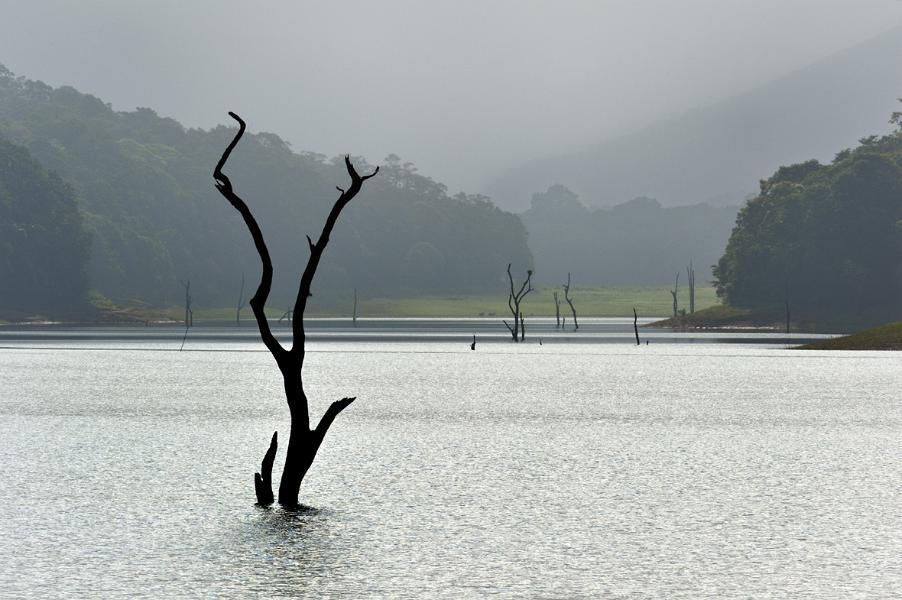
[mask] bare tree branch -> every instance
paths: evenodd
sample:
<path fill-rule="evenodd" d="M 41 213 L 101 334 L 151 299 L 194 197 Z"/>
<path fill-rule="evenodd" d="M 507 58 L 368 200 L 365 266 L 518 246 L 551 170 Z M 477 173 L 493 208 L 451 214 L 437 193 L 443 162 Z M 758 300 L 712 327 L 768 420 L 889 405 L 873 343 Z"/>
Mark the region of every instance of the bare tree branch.
<path fill-rule="evenodd" d="M 249 301 L 259 329 L 263 343 L 274 357 L 279 364 L 283 360 L 286 352 L 273 335 L 265 315 L 265 305 L 272 286 L 273 267 L 270 255 L 259 226 L 245 202 L 234 191 L 230 180 L 222 171 L 231 153 L 245 132 L 246 124 L 236 113 L 229 112 L 230 116 L 238 122 L 239 130 L 222 155 L 214 170 L 215 187 L 241 215 L 252 236 L 254 244 L 262 263 L 261 281 L 254 296 Z"/>
<path fill-rule="evenodd" d="M 326 411 L 313 433 L 315 438 L 315 442 L 317 446 L 321 443 L 324 437 L 337 415 L 353 402 L 356 400 L 356 397 L 345 397 L 343 399 L 333 402 Z"/>
<path fill-rule="evenodd" d="M 639 335 L 637 322 L 638 320 L 637 312 L 635 308 L 636 307 L 633 307 L 634 319 L 634 330 L 636 342 L 637 345 L 641 345 Z"/>
<path fill-rule="evenodd" d="M 361 177 L 352 164 L 348 155 L 345 155 L 345 164 L 352 183 L 347 191 L 343 191 L 333 206 L 326 220 L 319 238 L 315 244 L 311 244 L 311 253 L 301 279 L 294 309 L 293 328 L 293 342 L 291 353 L 299 357 L 300 364 L 303 365 L 305 336 L 304 321 L 303 316 L 306 308 L 307 298 L 311 296 L 311 287 L 313 278 L 323 253 L 329 241 L 329 237 L 341 212 L 360 190 L 364 181 L 376 175 L 380 171 L 378 166 L 371 174 Z"/>
<path fill-rule="evenodd" d="M 270 446 L 265 454 L 261 464 L 261 471 L 255 474 L 255 490 L 258 504 L 265 506 L 271 505 L 274 499 L 272 488 L 272 479 L 271 475 L 275 456 L 277 449 L 277 431 L 272 436 Z"/>
<path fill-rule="evenodd" d="M 568 276 L 567 283 L 563 287 L 565 295 L 565 300 L 568 304 L 571 310 L 572 315 L 574 322 L 574 331 L 578 330 L 579 327 L 577 318 L 577 314 L 572 300 L 569 296 L 570 285 L 571 281 L 571 275 L 568 271 Z"/>
<path fill-rule="evenodd" d="M 514 291 L 514 284 L 511 272 L 511 265 L 509 262 L 507 270 L 510 286 L 508 305 L 513 317 L 513 326 L 509 325 L 506 321 L 503 321 L 511 334 L 514 341 L 522 341 L 525 337 L 525 331 L 522 325 L 523 317 L 520 310 L 520 304 L 522 300 L 529 292 L 533 291 L 531 284 L 531 277 L 533 273 L 531 269 L 527 271 L 527 277 L 517 292 Z M 521 337 L 518 340 L 518 331 Z"/>

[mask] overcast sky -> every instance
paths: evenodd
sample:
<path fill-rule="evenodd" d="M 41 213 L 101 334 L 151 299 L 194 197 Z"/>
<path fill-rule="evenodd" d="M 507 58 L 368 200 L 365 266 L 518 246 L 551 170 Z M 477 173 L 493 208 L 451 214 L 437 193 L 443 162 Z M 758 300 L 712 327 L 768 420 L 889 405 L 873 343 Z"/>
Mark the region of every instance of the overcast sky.
<path fill-rule="evenodd" d="M 374 163 L 393 151 L 455 190 L 479 191 L 483 182 L 508 166 L 634 128 L 643 123 L 744 91 L 902 23 L 902 0 L 747 0 L 499 1 L 433 0 L 329 1 L 133 0 L 0 0 L 0 61 L 16 73 L 55 85 L 67 84 L 99 96 L 121 111 L 146 105 L 189 126 L 208 127 L 227 120 L 227 110 L 239 111 L 252 129 L 276 132 L 302 151 L 363 154 Z"/>

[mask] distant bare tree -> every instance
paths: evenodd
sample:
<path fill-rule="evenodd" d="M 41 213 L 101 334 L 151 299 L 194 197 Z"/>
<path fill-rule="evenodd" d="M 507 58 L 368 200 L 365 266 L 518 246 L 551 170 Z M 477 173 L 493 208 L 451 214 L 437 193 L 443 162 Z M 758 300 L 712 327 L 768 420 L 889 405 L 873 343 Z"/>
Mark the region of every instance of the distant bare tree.
<path fill-rule="evenodd" d="M 784 285 L 784 293 L 785 315 L 785 330 L 786 334 L 790 334 L 791 316 L 790 298 L 789 289 L 789 285 L 787 281 Z"/>
<path fill-rule="evenodd" d="M 241 311 L 245 305 L 243 296 L 245 285 L 245 277 L 243 273 L 242 274 L 241 285 L 237 304 L 236 313 L 236 326 L 240 326 L 240 315 Z"/>
<path fill-rule="evenodd" d="M 687 272 L 689 291 L 689 304 L 690 314 L 694 314 L 695 308 L 695 273 L 693 263 L 690 258 L 690 263 L 687 268 Z"/>
<path fill-rule="evenodd" d="M 572 300 L 569 295 L 570 288 L 571 282 L 571 275 L 568 271 L 567 283 L 563 287 L 565 295 L 565 300 L 568 304 L 571 310 L 573 320 L 574 324 L 574 331 L 578 330 L 579 327 L 577 318 L 577 314 Z"/>
<path fill-rule="evenodd" d="M 507 274 L 509 279 L 510 285 L 508 305 L 513 317 L 513 326 L 503 319 L 503 322 L 511 334 L 514 342 L 520 341 L 520 336 L 526 335 L 521 325 L 522 315 L 520 305 L 524 297 L 533 290 L 531 283 L 532 270 L 527 270 L 527 277 L 519 289 L 515 293 L 515 287 L 511 271 L 511 263 L 507 267 Z"/>
<path fill-rule="evenodd" d="M 244 200 L 235 193 L 231 181 L 222 171 L 231 153 L 245 132 L 245 122 L 235 114 L 229 113 L 239 124 L 238 132 L 223 153 L 213 172 L 217 189 L 241 215 L 251 235 L 262 264 L 261 280 L 256 292 L 249 302 L 256 320 L 263 343 L 272 355 L 281 373 L 291 418 L 291 425 L 286 456 L 278 493 L 278 503 L 289 508 L 298 507 L 299 488 L 318 451 L 327 432 L 337 415 L 354 401 L 356 397 L 346 397 L 331 404 L 314 429 L 310 428 L 308 401 L 303 385 L 302 371 L 305 357 L 305 338 L 304 315 L 314 276 L 333 229 L 341 212 L 358 193 L 366 180 L 376 175 L 378 168 L 370 175 L 360 176 L 347 155 L 344 162 L 351 181 L 347 191 L 338 187 L 340 194 L 327 217 L 320 236 L 315 243 L 307 236 L 310 255 L 300 281 L 292 322 L 293 343 L 290 349 L 284 348 L 271 331 L 265 312 L 265 304 L 271 289 L 273 274 L 273 265 L 259 225 Z M 255 487 L 257 502 L 262 505 L 271 504 L 274 499 L 271 482 L 271 473 L 277 446 L 277 433 L 274 433 L 261 465 L 261 471 L 255 474 Z"/>
<path fill-rule="evenodd" d="M 636 309 L 637 308 L 633 307 L 634 319 L 634 330 L 636 342 L 637 345 L 641 345 L 639 335 L 637 322 L 638 318 Z"/>
<path fill-rule="evenodd" d="M 354 291 L 353 314 L 352 319 L 353 327 L 357 327 L 357 306 L 358 302 L 357 289 L 355 286 Z"/>
<path fill-rule="evenodd" d="M 677 298 L 678 290 L 678 283 L 680 274 L 678 270 L 676 277 L 674 290 L 670 291 L 672 298 L 673 316 L 675 319 L 678 315 L 678 302 Z"/>
<path fill-rule="evenodd" d="M 190 279 L 180 284 L 185 288 L 185 315 L 184 320 L 186 328 L 193 327 L 193 319 L 192 298 L 190 294 Z"/>
<path fill-rule="evenodd" d="M 553 295 L 555 307 L 556 325 L 556 329 L 561 328 L 560 305 L 558 292 L 554 290 Z"/>

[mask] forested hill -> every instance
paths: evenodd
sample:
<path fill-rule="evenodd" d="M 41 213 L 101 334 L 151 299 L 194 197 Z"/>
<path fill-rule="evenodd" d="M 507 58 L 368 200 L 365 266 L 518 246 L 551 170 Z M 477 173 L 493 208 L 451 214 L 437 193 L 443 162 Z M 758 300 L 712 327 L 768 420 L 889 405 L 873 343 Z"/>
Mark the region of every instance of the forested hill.
<path fill-rule="evenodd" d="M 196 304 L 227 305 L 236 302 L 243 273 L 253 290 L 260 270 L 259 260 L 241 218 L 212 187 L 212 169 L 235 130 L 222 126 L 209 130 L 189 129 L 146 108 L 119 113 L 97 98 L 68 87 L 56 88 L 15 76 L 0 65 L 0 135 L 27 148 L 40 163 L 59 174 L 75 191 L 86 229 L 91 237 L 90 286 L 117 302 L 141 301 L 154 305 L 177 303 L 182 292 L 179 282 L 189 279 Z M 392 156 L 343 214 L 316 277 L 315 298 L 350 295 L 354 286 L 366 294 L 481 291 L 503 287 L 504 267 L 510 262 L 525 266 L 532 261 L 521 219 L 496 208 L 485 196 L 449 196 L 445 186 L 417 173 L 415 167 Z M 297 153 L 275 134 L 261 133 L 244 137 L 229 163 L 227 173 L 259 219 L 276 267 L 272 303 L 286 305 L 296 292 L 297 280 L 308 255 L 305 234 L 316 237 L 340 187 L 347 185 L 347 174 L 341 161 L 312 153 Z M 360 172 L 372 169 L 361 157 L 354 159 Z M 252 126 L 254 115 L 243 115 Z"/>
<path fill-rule="evenodd" d="M 0 307 L 4 314 L 30 314 L 34 311 L 50 313 L 82 309 L 88 284 L 86 273 L 89 240 L 83 229 L 73 192 L 56 174 L 48 171 L 31 156 L 26 148 L 12 144 L 0 137 Z"/>
<path fill-rule="evenodd" d="M 638 198 L 609 209 L 589 210 L 573 192 L 561 185 L 553 185 L 546 192 L 533 195 L 531 208 L 521 215 L 535 256 L 537 282 L 558 285 L 565 280 L 567 272 L 572 272 L 576 285 L 672 285 L 678 271 L 683 273 L 681 281 L 685 282 L 685 267 L 692 261 L 699 275 L 699 285 L 710 278 L 710 268 L 722 254 L 739 207 L 716 207 L 705 204 L 664 209 L 655 199 Z"/>
<path fill-rule="evenodd" d="M 896 113 L 893 120 L 899 128 L 892 135 L 864 138 L 856 149 L 841 151 L 830 165 L 811 161 L 781 168 L 761 185 L 760 196 L 750 201 L 739 213 L 736 226 L 715 271 L 718 294 L 733 306 L 757 308 L 790 304 L 792 318 L 814 321 L 825 318 L 860 324 L 902 320 L 902 113 Z"/>

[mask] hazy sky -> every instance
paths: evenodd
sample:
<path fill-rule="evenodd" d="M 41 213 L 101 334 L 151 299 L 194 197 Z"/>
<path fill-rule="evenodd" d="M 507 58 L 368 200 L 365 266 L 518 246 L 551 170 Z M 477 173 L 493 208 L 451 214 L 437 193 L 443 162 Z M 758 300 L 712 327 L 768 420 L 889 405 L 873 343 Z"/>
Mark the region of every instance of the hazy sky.
<path fill-rule="evenodd" d="M 237 110 L 254 130 L 275 131 L 300 150 L 362 154 L 374 163 L 393 151 L 452 188 L 478 191 L 483 182 L 507 166 L 639 126 L 657 118 L 741 92 L 902 23 L 902 0 L 781 0 L 465 1 L 293 1 L 167 0 L 154 2 L 121 0 L 0 0 L 0 61 L 16 73 L 57 85 L 68 84 L 99 96 L 121 110 L 147 105 L 190 126 L 208 127 L 227 120 L 226 110 Z"/>

